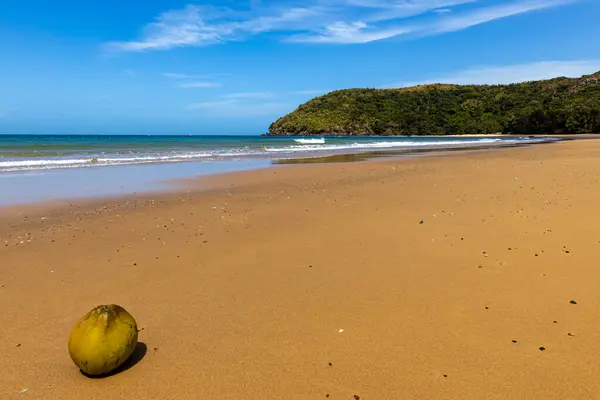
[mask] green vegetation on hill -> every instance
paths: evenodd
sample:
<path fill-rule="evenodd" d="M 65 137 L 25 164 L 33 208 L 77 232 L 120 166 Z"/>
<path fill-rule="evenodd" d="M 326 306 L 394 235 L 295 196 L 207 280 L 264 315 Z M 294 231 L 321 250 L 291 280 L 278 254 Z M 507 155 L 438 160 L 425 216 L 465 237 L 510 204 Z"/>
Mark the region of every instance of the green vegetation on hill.
<path fill-rule="evenodd" d="M 502 133 L 511 134 L 555 134 L 600 133 L 600 72 L 579 78 L 563 78 L 506 85 L 444 85 L 438 84 L 396 89 L 352 89 L 335 91 L 302 104 L 296 110 L 273 123 L 270 127 L 268 135 L 430 135 Z"/>

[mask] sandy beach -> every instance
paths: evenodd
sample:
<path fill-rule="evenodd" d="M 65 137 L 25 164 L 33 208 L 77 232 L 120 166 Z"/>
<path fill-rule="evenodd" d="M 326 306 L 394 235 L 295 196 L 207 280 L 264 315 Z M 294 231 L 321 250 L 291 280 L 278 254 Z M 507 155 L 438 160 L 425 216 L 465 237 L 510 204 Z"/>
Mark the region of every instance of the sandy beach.
<path fill-rule="evenodd" d="M 600 399 L 600 329 L 600 270 L 597 263 L 600 250 L 600 140 L 583 140 L 515 148 L 350 163 L 283 166 L 185 181 L 180 192 L 10 208 L 0 210 L 0 399 L 342 399 Z M 89 379 L 78 372 L 67 351 L 68 335 L 77 319 L 95 306 L 106 303 L 119 303 L 137 318 L 141 345 L 125 371 L 103 379 Z"/>

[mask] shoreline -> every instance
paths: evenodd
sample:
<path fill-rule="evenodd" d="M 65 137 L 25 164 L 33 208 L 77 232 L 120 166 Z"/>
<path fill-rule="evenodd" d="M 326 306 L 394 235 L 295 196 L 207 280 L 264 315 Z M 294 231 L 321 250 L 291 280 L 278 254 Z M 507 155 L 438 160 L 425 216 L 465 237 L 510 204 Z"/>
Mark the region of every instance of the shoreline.
<path fill-rule="evenodd" d="M 96 213 L 100 210 L 111 210 L 128 209 L 130 205 L 139 206 L 151 205 L 156 202 L 161 203 L 170 199 L 191 196 L 195 197 L 228 191 L 234 187 L 242 187 L 259 183 L 257 177 L 264 176 L 270 170 L 278 170 L 284 168 L 304 168 L 321 165 L 355 163 L 393 163 L 402 161 L 407 163 L 421 158 L 460 157 L 465 155 L 499 151 L 510 151 L 514 149 L 562 143 L 565 139 L 547 142 L 474 147 L 435 149 L 416 149 L 410 152 L 397 152 L 393 150 L 352 153 L 331 156 L 291 159 L 251 169 L 221 172 L 155 182 L 153 189 L 148 189 L 137 192 L 127 192 L 111 195 L 100 195 L 85 197 L 78 196 L 7 205 L 0 205 L 0 220 L 6 224 L 23 223 L 25 219 L 46 221 L 53 215 L 75 214 L 75 215 Z M 2 230 L 0 225 L 0 239 L 2 239 Z M 594 136 L 586 139 L 596 139 Z"/>
<path fill-rule="evenodd" d="M 427 398 L 435 399 L 500 398 L 588 399 L 600 389 L 595 373 L 600 364 L 592 349 L 600 345 L 596 325 L 598 307 L 596 258 L 600 239 L 600 222 L 595 213 L 600 196 L 597 182 L 600 141 L 572 141 L 536 146 L 446 154 L 438 157 L 384 158 L 362 163 L 314 164 L 232 173 L 182 182 L 183 191 L 150 196 L 142 195 L 96 203 L 86 201 L 48 211 L 0 214 L 0 301 L 8 305 L 0 314 L 2 328 L 0 397 L 17 397 L 23 388 L 31 398 L 72 400 L 88 397 L 167 399 L 215 398 L 306 399 L 312 398 L 361 399 Z M 94 306 L 105 303 L 121 304 L 136 318 L 145 352 L 128 370 L 104 379 L 90 380 L 79 373 L 69 358 L 66 343 L 72 324 Z"/>
<path fill-rule="evenodd" d="M 321 163 L 367 161 L 373 159 L 391 157 L 409 157 L 433 156 L 456 152 L 489 150 L 551 143 L 565 139 L 547 137 L 547 141 L 536 142 L 459 145 L 441 148 L 410 148 L 398 149 L 390 148 L 355 151 L 333 152 L 308 154 L 270 159 L 254 159 L 227 161 L 150 163 L 126 165 L 105 166 L 90 168 L 69 168 L 5 173 L 0 175 L 8 189 L 0 200 L 0 208 L 24 206 L 38 206 L 44 203 L 66 203 L 89 199 L 111 199 L 122 196 L 177 191 L 176 183 L 201 177 L 248 170 L 261 170 L 283 165 Z"/>

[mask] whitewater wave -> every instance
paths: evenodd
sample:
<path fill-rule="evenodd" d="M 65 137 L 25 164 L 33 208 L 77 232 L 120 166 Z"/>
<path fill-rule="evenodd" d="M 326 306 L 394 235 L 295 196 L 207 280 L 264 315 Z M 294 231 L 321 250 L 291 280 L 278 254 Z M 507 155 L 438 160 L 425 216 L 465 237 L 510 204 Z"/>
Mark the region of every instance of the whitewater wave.
<path fill-rule="evenodd" d="M 253 147 L 247 145 L 236 147 L 203 149 L 194 151 L 176 150 L 168 151 L 136 153 L 120 151 L 108 153 L 88 153 L 75 155 L 71 154 L 57 157 L 47 156 L 32 158 L 3 158 L 0 154 L 0 173 L 13 172 L 110 166 L 161 163 L 170 163 L 190 161 L 212 161 L 257 158 L 277 158 L 298 156 L 304 157 L 313 153 L 321 155 L 328 152 L 332 154 L 348 152 L 360 152 L 385 149 L 406 149 L 423 148 L 438 149 L 499 144 L 534 143 L 549 140 L 547 139 L 534 139 L 521 137 L 512 139 L 488 138 L 440 140 L 414 140 L 410 139 L 368 140 L 364 141 L 348 139 L 344 140 L 326 140 L 322 138 L 299 138 L 294 140 L 297 144 L 290 145 L 258 146 Z"/>
<path fill-rule="evenodd" d="M 82 158 L 19 160 L 0 161 L 0 172 L 7 172 L 56 169 L 63 168 L 74 168 L 91 167 L 141 164 L 175 162 L 215 159 L 230 157 L 234 157 L 247 156 L 252 154 L 251 152 L 235 151 L 230 152 L 196 152 L 179 154 L 153 155 L 130 157 L 94 157 Z"/>
<path fill-rule="evenodd" d="M 372 142 L 363 143 L 359 142 L 340 144 L 310 145 L 294 145 L 282 147 L 264 147 L 267 152 L 281 153 L 288 152 L 323 151 L 358 150 L 397 148 L 432 147 L 439 147 L 441 148 L 474 145 L 490 144 L 500 142 L 507 143 L 511 143 L 512 141 L 495 138 L 487 138 L 485 139 L 469 140 L 459 141 L 461 140 L 445 141 L 424 141 L 420 142 L 412 141 L 394 141 Z"/>
<path fill-rule="evenodd" d="M 325 143 L 325 139 L 323 138 L 301 138 L 299 139 L 295 139 L 293 140 L 297 143 L 304 144 L 323 144 Z"/>

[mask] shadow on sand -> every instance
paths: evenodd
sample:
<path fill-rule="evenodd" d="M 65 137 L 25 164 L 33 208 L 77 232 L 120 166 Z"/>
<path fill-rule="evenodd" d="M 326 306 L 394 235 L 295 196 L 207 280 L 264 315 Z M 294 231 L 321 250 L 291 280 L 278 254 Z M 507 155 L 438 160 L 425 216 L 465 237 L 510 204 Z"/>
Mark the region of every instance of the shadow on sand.
<path fill-rule="evenodd" d="M 101 375 L 89 375 L 84 372 L 80 370 L 80 373 L 85 376 L 92 379 L 102 379 L 110 377 L 116 375 L 125 371 L 133 367 L 141 361 L 145 356 L 147 352 L 147 348 L 146 344 L 142 342 L 138 342 L 134 351 L 127 361 L 118 368 L 111 372 L 107 374 Z"/>

